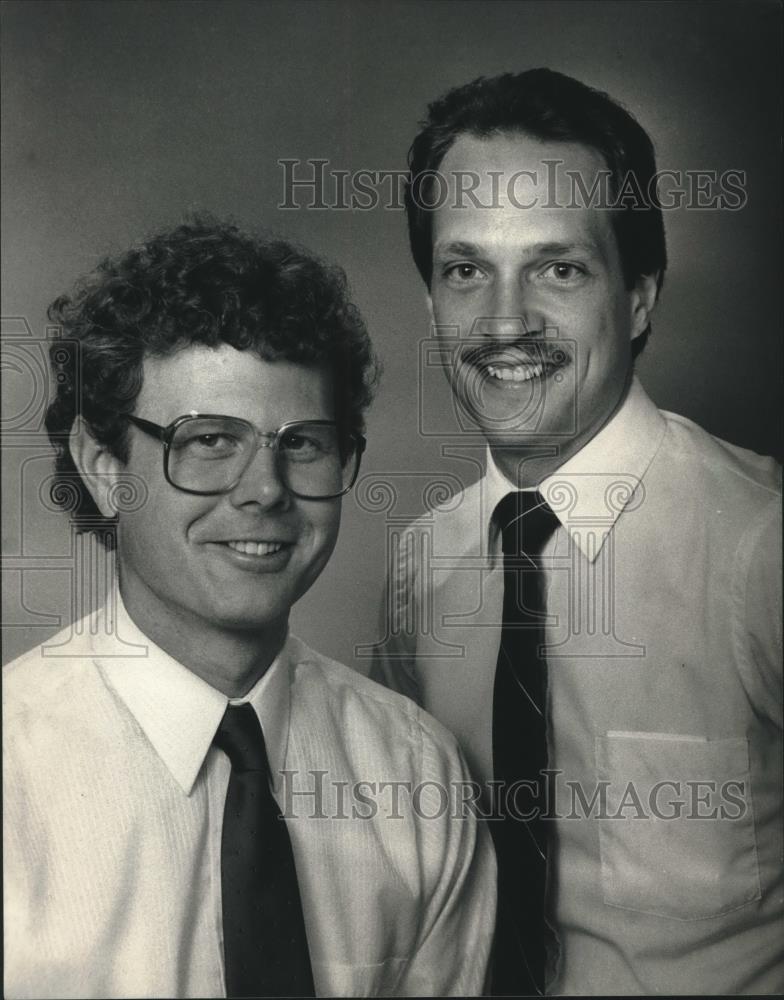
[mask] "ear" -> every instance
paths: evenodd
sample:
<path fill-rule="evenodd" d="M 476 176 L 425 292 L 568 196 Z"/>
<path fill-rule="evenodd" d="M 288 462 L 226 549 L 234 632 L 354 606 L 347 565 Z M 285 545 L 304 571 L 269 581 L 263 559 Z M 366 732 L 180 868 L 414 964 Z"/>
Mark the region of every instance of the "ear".
<path fill-rule="evenodd" d="M 100 512 L 107 518 L 113 518 L 118 512 L 112 499 L 116 491 L 112 488 L 125 468 L 124 464 L 110 452 L 107 446 L 97 441 L 83 417 L 79 416 L 74 421 L 69 438 L 69 448 L 74 464 Z"/>
<path fill-rule="evenodd" d="M 659 271 L 649 275 L 639 275 L 632 293 L 632 320 L 631 339 L 633 340 L 646 330 L 650 322 L 650 317 L 657 302 Z"/>
<path fill-rule="evenodd" d="M 435 321 L 434 317 L 432 297 L 429 289 L 425 297 L 426 305 L 430 321 L 431 329 L 435 326 Z"/>
<path fill-rule="evenodd" d="M 450 377 L 449 372 L 453 368 L 454 364 L 453 350 L 445 344 L 441 336 L 435 320 L 432 297 L 430 291 L 428 290 L 425 297 L 426 306 L 428 311 L 430 324 L 429 331 L 430 338 L 435 338 L 439 343 L 439 362 L 449 379 Z"/>

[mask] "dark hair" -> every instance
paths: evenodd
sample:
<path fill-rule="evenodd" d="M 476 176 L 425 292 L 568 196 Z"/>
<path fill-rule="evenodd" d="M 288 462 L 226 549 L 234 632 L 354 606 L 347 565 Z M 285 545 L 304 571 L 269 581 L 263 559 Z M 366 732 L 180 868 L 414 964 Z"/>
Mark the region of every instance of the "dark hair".
<path fill-rule="evenodd" d="M 420 274 L 429 288 L 432 277 L 432 208 L 433 175 L 459 134 L 485 137 L 500 133 L 523 132 L 539 139 L 579 143 L 600 152 L 610 172 L 611 195 L 617 196 L 626 178 L 631 176 L 645 196 L 644 205 L 621 199 L 622 206 L 612 211 L 611 217 L 627 288 L 632 288 L 638 276 L 659 273 L 658 287 L 660 291 L 667 262 L 663 218 L 654 183 L 656 171 L 654 148 L 648 135 L 633 117 L 606 94 L 558 72 L 543 68 L 489 78 L 482 78 L 450 91 L 428 106 L 429 115 L 408 151 L 409 174 L 405 195 L 411 251 Z M 634 357 L 642 350 L 650 332 L 650 327 L 632 343 Z"/>
<path fill-rule="evenodd" d="M 252 352 L 265 361 L 283 360 L 327 368 L 332 373 L 337 420 L 345 432 L 364 430 L 363 412 L 371 401 L 379 370 L 364 323 L 349 299 L 345 272 L 282 240 L 245 234 L 233 225 L 202 214 L 169 231 L 165 231 L 114 259 L 107 258 L 69 294 L 57 298 L 48 309 L 48 316 L 60 329 L 50 351 L 53 368 L 57 359 L 57 392 L 47 411 L 46 427 L 57 454 L 52 500 L 71 511 L 78 530 L 113 524 L 102 517 L 75 467 L 67 443 L 74 416 L 81 414 L 96 439 L 123 461 L 128 461 L 127 422 L 121 415 L 132 413 L 143 382 L 143 361 L 147 356 L 165 357 L 192 343 L 215 347 L 223 343 Z M 112 544 L 102 529 L 101 539 Z"/>

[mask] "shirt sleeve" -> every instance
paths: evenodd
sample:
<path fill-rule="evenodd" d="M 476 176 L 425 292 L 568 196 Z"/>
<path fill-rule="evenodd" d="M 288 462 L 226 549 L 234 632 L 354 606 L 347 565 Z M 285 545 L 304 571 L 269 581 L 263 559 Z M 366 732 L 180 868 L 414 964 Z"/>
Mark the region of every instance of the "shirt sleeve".
<path fill-rule="evenodd" d="M 421 795 L 415 795 L 413 803 L 418 819 L 426 894 L 416 949 L 402 971 L 396 995 L 445 997 L 482 995 L 486 988 L 496 906 L 496 861 L 487 825 L 478 822 L 472 806 L 477 787 L 469 778 L 466 764 L 452 737 L 443 730 L 448 753 L 444 754 L 443 743 L 424 739 Z"/>
<path fill-rule="evenodd" d="M 418 619 L 418 604 L 415 597 L 417 580 L 416 554 L 418 541 L 417 532 L 412 525 L 394 539 L 380 616 L 380 629 L 382 638 L 375 648 L 369 675 L 374 680 L 390 689 L 405 695 L 421 705 L 421 693 L 415 668 Z"/>
<path fill-rule="evenodd" d="M 778 497 L 750 527 L 739 554 L 741 572 L 735 576 L 742 582 L 736 597 L 736 648 L 745 686 L 757 711 L 781 727 L 782 681 L 782 555 L 781 502 Z"/>

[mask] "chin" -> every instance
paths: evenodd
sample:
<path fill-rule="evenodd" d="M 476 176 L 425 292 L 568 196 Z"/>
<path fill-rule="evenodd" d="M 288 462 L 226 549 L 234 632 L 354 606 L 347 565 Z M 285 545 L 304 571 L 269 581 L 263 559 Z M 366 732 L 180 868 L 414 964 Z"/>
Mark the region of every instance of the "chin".
<path fill-rule="evenodd" d="M 287 604 L 285 607 L 265 608 L 257 603 L 252 606 L 212 608 L 205 616 L 214 627 L 228 631 L 251 632 L 268 630 L 280 626 L 281 622 L 287 621 L 290 608 Z"/>

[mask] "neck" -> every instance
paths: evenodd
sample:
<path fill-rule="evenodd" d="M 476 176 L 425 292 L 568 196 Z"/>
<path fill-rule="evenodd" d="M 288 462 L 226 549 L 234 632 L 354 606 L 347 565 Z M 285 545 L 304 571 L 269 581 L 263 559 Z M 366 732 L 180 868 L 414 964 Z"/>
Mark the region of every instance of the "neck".
<path fill-rule="evenodd" d="M 569 457 L 559 445 L 547 446 L 540 443 L 535 446 L 506 445 L 489 442 L 489 446 L 494 463 L 508 481 L 517 485 L 520 489 L 533 488 L 550 475 Z"/>
<path fill-rule="evenodd" d="M 243 697 L 267 670 L 284 645 L 288 628 L 287 618 L 260 629 L 229 630 L 212 625 L 181 608 L 174 610 L 163 604 L 143 588 L 134 585 L 134 581 L 120 570 L 119 579 L 120 594 L 128 615 L 145 636 L 197 676 L 229 698 Z"/>
<path fill-rule="evenodd" d="M 488 441 L 493 460 L 498 468 L 508 480 L 522 489 L 537 487 L 542 481 L 555 472 L 586 445 L 607 425 L 617 412 L 628 395 L 634 372 L 630 369 L 617 401 L 600 422 L 569 440 L 556 443 L 544 443 L 541 437 L 534 438 L 530 444 L 517 442 L 513 444 Z"/>

